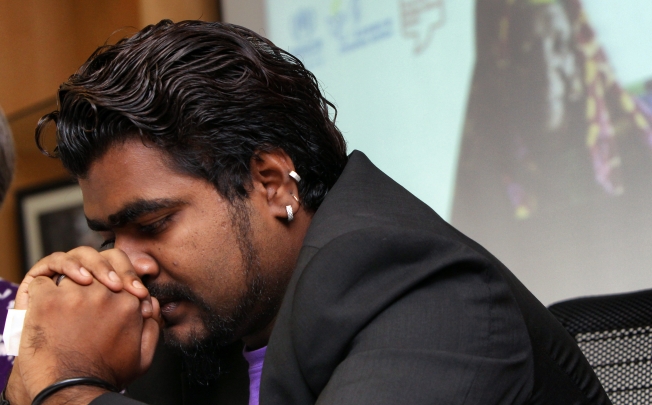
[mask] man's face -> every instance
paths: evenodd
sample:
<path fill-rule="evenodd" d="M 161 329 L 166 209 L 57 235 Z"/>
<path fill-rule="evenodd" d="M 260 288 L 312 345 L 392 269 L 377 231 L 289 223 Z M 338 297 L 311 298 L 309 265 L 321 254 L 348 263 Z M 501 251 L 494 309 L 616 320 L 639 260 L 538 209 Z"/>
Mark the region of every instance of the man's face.
<path fill-rule="evenodd" d="M 103 156 L 92 164 L 87 177 L 79 181 L 84 197 L 84 210 L 91 226 L 99 229 L 107 240 L 115 240 L 115 247 L 124 251 L 152 294 L 160 300 L 165 325 L 164 334 L 167 343 L 190 348 L 198 342 L 210 339 L 224 345 L 270 324 L 282 296 L 283 286 L 275 272 L 262 268 L 254 233 L 265 233 L 265 223 L 250 200 L 233 205 L 223 198 L 209 182 L 172 170 L 166 162 L 166 155 L 157 148 L 146 146 L 139 140 L 131 140 L 113 147 Z"/>

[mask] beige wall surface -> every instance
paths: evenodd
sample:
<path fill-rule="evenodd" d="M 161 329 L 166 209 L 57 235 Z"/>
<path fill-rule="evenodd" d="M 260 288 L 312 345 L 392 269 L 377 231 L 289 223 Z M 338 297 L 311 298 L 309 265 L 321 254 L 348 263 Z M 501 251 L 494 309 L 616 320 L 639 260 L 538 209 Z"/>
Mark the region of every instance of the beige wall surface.
<path fill-rule="evenodd" d="M 222 12 L 223 21 L 230 23 L 241 25 L 253 30 L 261 35 L 266 36 L 266 24 L 264 0 L 222 0 Z"/>
<path fill-rule="evenodd" d="M 45 1 L 39 0 L 5 0 L 0 3 L 0 105 L 8 117 L 15 139 L 17 154 L 17 162 L 15 179 L 6 201 L 0 210 L 0 277 L 17 282 L 22 278 L 19 232 L 15 193 L 19 189 L 31 187 L 66 178 L 66 173 L 58 161 L 41 155 L 34 145 L 34 128 L 39 117 L 57 108 L 54 99 L 57 89 L 86 59 L 98 46 L 132 34 L 138 29 L 166 18 L 178 21 L 188 19 L 219 20 L 219 0 L 69 0 Z"/>

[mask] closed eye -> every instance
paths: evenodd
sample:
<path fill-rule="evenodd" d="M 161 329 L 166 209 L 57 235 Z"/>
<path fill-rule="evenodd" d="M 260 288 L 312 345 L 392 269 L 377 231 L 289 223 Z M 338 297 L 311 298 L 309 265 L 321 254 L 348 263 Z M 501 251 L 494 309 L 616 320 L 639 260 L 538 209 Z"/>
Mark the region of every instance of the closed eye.
<path fill-rule="evenodd" d="M 140 225 L 138 228 L 140 232 L 145 234 L 154 235 L 164 231 L 167 227 L 169 223 L 170 217 L 172 216 L 168 215 L 150 224 L 144 225 Z"/>

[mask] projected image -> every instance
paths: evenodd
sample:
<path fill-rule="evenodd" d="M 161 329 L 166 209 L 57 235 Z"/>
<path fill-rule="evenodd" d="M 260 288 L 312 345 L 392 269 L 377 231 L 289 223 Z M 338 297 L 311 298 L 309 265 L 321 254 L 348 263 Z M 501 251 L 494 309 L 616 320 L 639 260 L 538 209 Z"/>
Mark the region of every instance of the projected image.
<path fill-rule="evenodd" d="M 349 148 L 363 150 L 375 164 L 462 231 L 477 240 L 508 265 L 545 304 L 561 298 L 594 293 L 631 290 L 640 285 L 639 273 L 613 270 L 617 268 L 649 268 L 652 263 L 652 179 L 652 41 L 646 40 L 652 26 L 652 0 L 266 0 L 268 29 L 273 41 L 304 60 L 338 108 L 338 124 L 348 141 Z M 597 281 L 592 285 L 583 285 L 588 272 Z"/>
<path fill-rule="evenodd" d="M 647 108 L 652 111 L 652 79 L 645 81 L 645 85 L 643 90 L 640 95 L 640 98 Z"/>
<path fill-rule="evenodd" d="M 498 229 L 507 232 L 501 251 L 513 250 L 510 256 L 531 255 L 531 250 L 542 248 L 536 241 L 548 234 L 569 234 L 563 228 L 574 227 L 575 244 L 584 244 L 596 234 L 603 236 L 591 242 L 596 249 L 614 238 L 641 240 L 634 230 L 622 228 L 632 221 L 650 221 L 648 204 L 652 201 L 650 178 L 652 171 L 652 112 L 650 105 L 652 82 L 652 64 L 647 78 L 633 82 L 623 82 L 618 76 L 596 28 L 579 0 L 517 1 L 494 0 L 476 3 L 477 59 L 464 129 L 453 211 L 453 223 L 480 240 L 492 239 Z M 570 242 L 564 236 L 557 238 L 562 243 Z M 556 246 L 554 242 L 546 241 L 546 247 Z"/>
<path fill-rule="evenodd" d="M 326 95 L 338 107 L 337 124 L 347 140 L 349 150 L 360 149 L 382 170 L 432 207 L 446 219 L 450 217 L 458 154 L 474 62 L 475 45 L 474 26 L 475 0 L 266 0 L 267 34 L 273 42 L 298 57 L 317 77 Z"/>
<path fill-rule="evenodd" d="M 483 179 L 481 187 L 491 187 L 501 191 L 502 203 L 514 219 L 526 219 L 540 211 L 562 209 L 566 206 L 587 203 L 600 195 L 617 196 L 625 193 L 628 185 L 633 188 L 639 179 L 625 177 L 626 166 L 648 166 L 652 158 L 652 125 L 647 89 L 637 97 L 626 90 L 618 80 L 578 0 L 537 2 L 503 2 L 503 7 L 494 6 L 486 12 L 480 12 L 483 5 L 478 4 L 478 18 L 493 20 L 479 23 L 482 34 L 478 34 L 478 63 L 467 118 L 460 164 L 459 183 L 465 182 L 464 176 L 492 175 L 493 179 Z M 460 195 L 455 207 L 466 205 L 467 201 Z"/>

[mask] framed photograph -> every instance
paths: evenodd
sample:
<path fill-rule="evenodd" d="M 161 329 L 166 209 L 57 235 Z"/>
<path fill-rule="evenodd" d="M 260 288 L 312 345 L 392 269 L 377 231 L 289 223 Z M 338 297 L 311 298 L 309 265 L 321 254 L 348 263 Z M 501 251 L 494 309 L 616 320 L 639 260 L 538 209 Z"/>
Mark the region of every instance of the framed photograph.
<path fill-rule="evenodd" d="M 79 246 L 90 246 L 98 248 L 103 240 L 99 234 L 90 230 L 87 225 L 83 209 L 83 200 L 81 190 L 77 184 L 67 181 L 22 190 L 17 193 L 17 197 L 23 245 L 23 255 L 24 271 L 26 272 L 41 258 L 57 251 L 67 251 Z"/>

